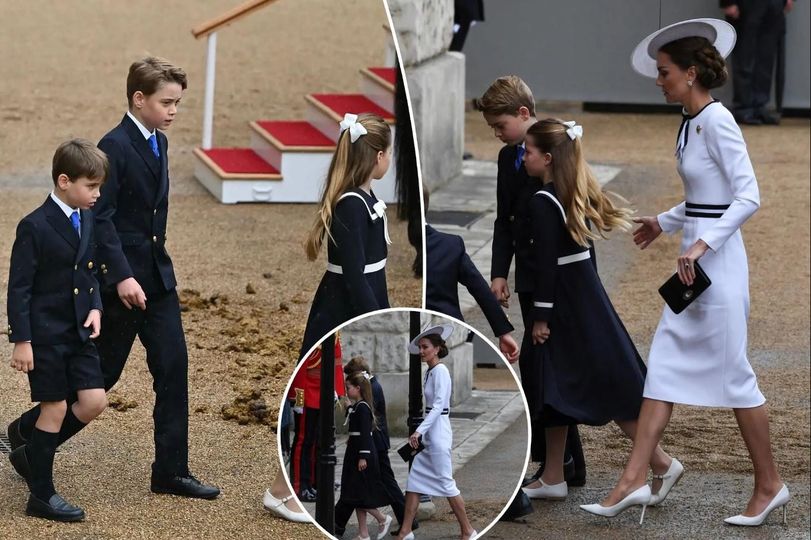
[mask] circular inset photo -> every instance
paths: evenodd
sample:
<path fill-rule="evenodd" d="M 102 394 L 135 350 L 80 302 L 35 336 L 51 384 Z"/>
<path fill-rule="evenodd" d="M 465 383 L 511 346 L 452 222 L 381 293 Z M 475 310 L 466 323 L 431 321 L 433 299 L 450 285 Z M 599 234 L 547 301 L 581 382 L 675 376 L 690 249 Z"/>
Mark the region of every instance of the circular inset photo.
<path fill-rule="evenodd" d="M 302 360 L 290 380 L 279 414 L 279 450 L 291 496 L 295 498 L 277 509 L 302 519 L 304 510 L 323 532 L 336 538 L 447 538 L 478 538 L 502 516 L 522 483 L 529 454 L 529 427 L 526 400 L 511 367 L 494 346 L 477 331 L 453 318 L 422 310 L 387 310 L 357 318 L 327 337 Z M 272 496 L 274 502 L 281 502 L 282 496 Z"/>

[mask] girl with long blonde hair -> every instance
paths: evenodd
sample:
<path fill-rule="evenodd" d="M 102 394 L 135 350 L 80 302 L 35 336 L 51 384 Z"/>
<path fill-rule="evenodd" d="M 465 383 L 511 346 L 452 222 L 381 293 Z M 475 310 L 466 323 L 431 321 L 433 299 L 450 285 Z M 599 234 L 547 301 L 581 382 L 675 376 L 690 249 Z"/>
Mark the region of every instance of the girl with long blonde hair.
<path fill-rule="evenodd" d="M 388 170 L 391 159 L 391 130 L 383 118 L 373 114 L 347 115 L 341 123 L 341 130 L 327 176 L 324 190 L 314 222 L 305 244 L 307 256 L 313 262 L 327 243 L 327 268 L 315 295 L 306 326 L 300 357 L 327 333 L 343 322 L 364 313 L 389 307 L 386 284 L 385 267 L 389 240 L 384 202 L 377 199 L 371 187 L 374 180 L 382 178 Z"/>
<path fill-rule="evenodd" d="M 563 476 L 563 457 L 568 426 L 572 424 L 603 425 L 613 420 L 629 437 L 634 438 L 641 403 L 646 369 L 630 337 L 614 308 L 597 274 L 593 241 L 616 229 L 627 229 L 630 225 L 631 210 L 617 204 L 603 191 L 585 160 L 581 143 L 582 127 L 573 122 L 546 118 L 529 127 L 525 143 L 524 163 L 529 174 L 541 178 L 543 186 L 530 201 L 532 236 L 537 275 L 533 296 L 533 320 L 532 337 L 537 359 L 537 369 L 528 386 L 535 390 L 533 413 L 546 427 L 547 458 L 542 476 L 523 490 L 532 498 L 564 499 L 568 492 Z M 664 474 L 670 463 L 670 457 L 657 447 L 650 462 L 655 474 Z"/>

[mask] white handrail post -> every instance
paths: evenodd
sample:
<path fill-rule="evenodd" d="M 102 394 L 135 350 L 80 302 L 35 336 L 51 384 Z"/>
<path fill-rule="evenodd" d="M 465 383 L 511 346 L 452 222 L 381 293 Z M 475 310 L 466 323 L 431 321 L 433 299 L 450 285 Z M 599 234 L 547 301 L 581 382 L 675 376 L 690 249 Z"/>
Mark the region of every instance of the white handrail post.
<path fill-rule="evenodd" d="M 206 73 L 204 103 L 203 136 L 202 147 L 205 151 L 212 147 L 213 114 L 216 56 L 216 41 L 217 33 L 214 32 L 208 35 L 207 44 Z"/>

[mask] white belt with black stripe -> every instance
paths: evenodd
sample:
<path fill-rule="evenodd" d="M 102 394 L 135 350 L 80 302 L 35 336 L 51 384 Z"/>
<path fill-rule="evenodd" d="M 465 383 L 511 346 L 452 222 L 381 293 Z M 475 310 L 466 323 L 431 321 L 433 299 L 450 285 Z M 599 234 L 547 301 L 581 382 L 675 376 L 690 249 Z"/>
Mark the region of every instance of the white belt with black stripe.
<path fill-rule="evenodd" d="M 449 415 L 449 410 L 448 408 L 444 408 L 443 410 L 442 408 L 442 415 Z M 430 407 L 426 407 L 425 410 L 425 415 L 433 409 Z"/>
<path fill-rule="evenodd" d="M 386 266 L 386 260 L 385 258 L 380 261 L 373 263 L 365 265 L 363 272 L 365 274 L 373 273 L 378 271 L 382 269 Z M 327 271 L 338 274 L 343 274 L 343 270 L 341 266 L 329 263 L 327 265 Z"/>

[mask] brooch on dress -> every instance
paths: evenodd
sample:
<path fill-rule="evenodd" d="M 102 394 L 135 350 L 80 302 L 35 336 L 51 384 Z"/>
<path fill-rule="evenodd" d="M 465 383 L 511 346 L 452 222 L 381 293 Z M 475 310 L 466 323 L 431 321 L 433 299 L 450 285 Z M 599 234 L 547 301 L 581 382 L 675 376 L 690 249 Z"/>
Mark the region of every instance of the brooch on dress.
<path fill-rule="evenodd" d="M 701 125 L 697 125 L 696 129 L 696 133 L 699 134 L 700 134 L 702 129 Z"/>

